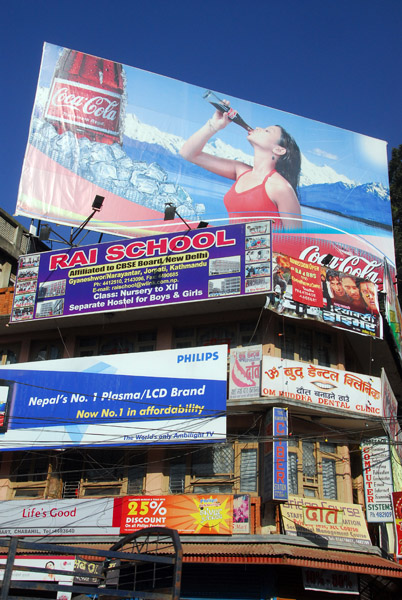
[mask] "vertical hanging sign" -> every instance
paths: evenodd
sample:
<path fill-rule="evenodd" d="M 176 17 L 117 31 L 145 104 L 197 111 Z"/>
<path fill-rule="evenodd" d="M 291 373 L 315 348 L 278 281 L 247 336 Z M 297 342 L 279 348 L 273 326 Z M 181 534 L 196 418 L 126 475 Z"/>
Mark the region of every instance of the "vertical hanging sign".
<path fill-rule="evenodd" d="M 283 501 L 288 500 L 288 418 L 287 409 L 277 407 L 273 407 L 272 412 L 268 415 L 265 434 L 273 439 L 265 444 L 264 459 L 264 501 L 274 500 Z"/>
<path fill-rule="evenodd" d="M 373 523 L 392 522 L 393 518 L 391 496 L 393 492 L 392 470 L 391 465 L 389 447 L 389 441 L 387 437 L 373 438 L 364 441 L 362 445 L 362 450 L 363 472 L 366 503 L 366 515 L 367 521 Z"/>

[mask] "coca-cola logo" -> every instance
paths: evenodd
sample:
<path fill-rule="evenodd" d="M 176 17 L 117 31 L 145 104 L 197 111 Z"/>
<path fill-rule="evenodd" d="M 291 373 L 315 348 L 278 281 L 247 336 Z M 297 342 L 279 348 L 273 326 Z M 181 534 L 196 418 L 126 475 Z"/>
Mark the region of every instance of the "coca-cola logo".
<path fill-rule="evenodd" d="M 73 94 L 67 87 L 63 87 L 55 92 L 51 100 L 51 106 L 58 107 L 66 106 L 75 110 L 81 110 L 85 114 L 103 118 L 112 121 L 116 119 L 118 112 L 116 109 L 119 107 L 120 103 L 114 100 L 110 100 L 104 96 L 87 97 Z"/>
<path fill-rule="evenodd" d="M 351 255 L 346 257 L 339 257 L 333 256 L 328 264 L 324 265 L 328 268 L 347 273 L 353 276 L 371 280 L 375 283 L 380 283 L 379 277 L 380 275 L 375 269 L 384 267 L 382 261 L 376 260 L 369 260 L 362 256 Z M 323 265 L 323 260 L 328 256 L 328 252 L 321 253 L 319 246 L 315 245 L 306 248 L 299 253 L 299 259 L 312 263 Z"/>
<path fill-rule="evenodd" d="M 121 99 L 118 94 L 76 82 L 69 82 L 65 80 L 58 80 L 54 80 L 46 112 L 46 118 L 59 122 L 76 124 L 82 126 L 95 130 L 113 133 L 118 131 L 120 111 Z"/>

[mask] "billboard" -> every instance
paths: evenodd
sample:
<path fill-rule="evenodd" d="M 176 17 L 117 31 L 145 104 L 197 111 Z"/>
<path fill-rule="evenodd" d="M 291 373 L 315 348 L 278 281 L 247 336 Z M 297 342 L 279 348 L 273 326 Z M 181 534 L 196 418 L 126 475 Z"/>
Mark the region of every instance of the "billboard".
<path fill-rule="evenodd" d="M 24 256 L 20 259 L 10 323 L 89 313 L 99 313 L 145 307 L 262 293 L 272 289 L 271 268 L 271 220 L 254 223 L 188 231 L 126 241 L 107 243 Z"/>
<path fill-rule="evenodd" d="M 121 500 L 113 498 L 71 499 L 39 499 L 33 500 L 11 500 L 2 502 L 2 512 L 0 516 L 0 537 L 19 536 L 69 536 L 86 535 L 119 535 L 120 527 L 119 521 L 114 518 L 114 513 L 120 507 Z"/>
<path fill-rule="evenodd" d="M 250 532 L 250 497 L 246 494 L 232 495 L 209 492 L 208 494 L 183 494 L 163 496 L 125 496 L 112 498 L 40 499 L 21 501 L 3 501 L 0 517 L 0 537 L 19 536 L 83 536 L 94 535 L 113 536 L 130 533 L 148 527 L 169 527 L 186 534 L 211 534 L 230 535 Z M 81 567 L 85 570 L 85 564 Z"/>
<path fill-rule="evenodd" d="M 365 278 L 361 275 L 355 276 L 348 272 L 344 272 L 279 253 L 273 253 L 273 292 L 269 297 L 269 309 L 281 315 L 305 320 L 309 319 L 342 329 L 374 337 L 382 338 L 382 319 L 379 308 L 377 287 L 374 281 Z"/>
<path fill-rule="evenodd" d="M 384 256 L 395 265 L 385 142 L 217 92 L 100 58 L 45 43 L 15 214 L 77 226 L 89 216 L 94 195 L 105 196 L 103 208 L 89 224 L 90 229 L 131 237 L 146 232 L 159 233 L 167 227 L 162 215 L 167 203 L 177 207 L 179 214 L 193 225 L 201 219 L 215 225 L 272 217 L 275 223 L 274 248 L 298 258 L 311 247 L 320 255 L 330 254 L 338 262 L 347 261 L 353 270 L 370 267 L 381 271 Z M 177 218 L 173 227 L 183 229 L 183 223 Z"/>
<path fill-rule="evenodd" d="M 121 533 L 128 534 L 146 527 L 156 526 L 174 528 L 181 534 L 194 534 L 231 535 L 233 531 L 233 496 L 209 493 L 207 495 L 183 494 L 168 496 L 154 496 L 124 497 L 122 502 Z"/>
<path fill-rule="evenodd" d="M 283 525 L 286 535 L 306 537 L 319 543 L 323 540 L 371 545 L 371 541 L 361 506 L 354 504 L 331 500 L 322 500 L 293 496 L 288 502 L 280 505 Z"/>
<path fill-rule="evenodd" d="M 264 355 L 262 365 L 261 395 L 264 397 L 290 399 L 309 405 L 315 405 L 334 408 L 346 412 L 363 415 L 383 416 L 383 406 L 381 398 L 381 378 L 321 366 L 308 363 L 278 358 Z"/>
<path fill-rule="evenodd" d="M 9 399 L 7 430 L 0 433 L 0 442 L 3 450 L 16 450 L 40 448 L 63 448 L 79 446 L 131 446 L 135 445 L 225 441 L 226 428 L 227 345 L 222 345 L 184 350 L 167 350 L 148 353 L 140 353 L 93 357 L 85 357 L 9 365 L 0 367 L 2 381 L 13 381 L 13 387 L 7 387 Z"/>

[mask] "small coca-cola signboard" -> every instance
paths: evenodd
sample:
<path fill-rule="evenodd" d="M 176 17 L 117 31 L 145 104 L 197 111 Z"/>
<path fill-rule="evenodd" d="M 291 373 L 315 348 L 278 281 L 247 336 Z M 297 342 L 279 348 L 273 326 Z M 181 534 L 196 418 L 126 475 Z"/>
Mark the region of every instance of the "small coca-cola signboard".
<path fill-rule="evenodd" d="M 119 125 L 121 101 L 121 95 L 113 92 L 77 82 L 54 78 L 46 110 L 45 118 L 50 121 L 59 122 L 76 126 L 78 130 L 82 128 L 115 136 L 117 142 L 119 138 Z M 74 131 L 74 127 L 68 128 Z"/>

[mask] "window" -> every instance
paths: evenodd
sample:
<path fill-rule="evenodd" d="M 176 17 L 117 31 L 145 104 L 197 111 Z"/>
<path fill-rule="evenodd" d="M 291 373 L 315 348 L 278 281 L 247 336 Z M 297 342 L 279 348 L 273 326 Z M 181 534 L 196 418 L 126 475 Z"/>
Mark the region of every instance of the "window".
<path fill-rule="evenodd" d="M 31 481 L 34 482 L 42 482 L 47 480 L 49 469 L 49 455 L 44 452 L 13 452 L 11 471 L 10 476 L 10 480 L 18 483 Z"/>
<path fill-rule="evenodd" d="M 13 452 L 11 459 L 11 466 L 9 478 L 10 480 L 11 498 L 20 499 L 45 497 L 48 482 L 50 466 L 50 456 L 45 452 Z"/>
<path fill-rule="evenodd" d="M 221 493 L 225 494 L 240 493 L 257 493 L 258 481 L 258 453 L 257 444 L 241 444 L 237 442 L 233 444 L 224 444 L 218 443 L 195 450 L 189 451 L 187 455 L 178 456 L 172 453 L 168 461 L 169 493 Z"/>
<path fill-rule="evenodd" d="M 18 362 L 19 350 L 19 346 L 14 346 L 0 347 L 0 364 L 3 365 L 14 364 Z"/>
<path fill-rule="evenodd" d="M 125 335 L 126 334 L 106 336 L 88 336 L 79 338 L 78 343 L 77 356 L 92 356 L 124 353 L 153 351 L 156 347 L 156 331 L 143 331 Z"/>
<path fill-rule="evenodd" d="M 62 357 L 63 353 L 62 342 L 57 340 L 58 341 L 34 341 L 31 343 L 30 354 L 30 361 L 38 361 L 58 359 Z"/>
<path fill-rule="evenodd" d="M 228 344 L 229 349 L 240 346 L 245 346 L 251 343 L 256 344 L 261 343 L 262 338 L 260 330 L 255 333 L 256 321 L 246 321 L 244 322 L 205 326 L 175 328 L 173 336 L 173 348 L 183 348 L 221 344 Z"/>
<path fill-rule="evenodd" d="M 142 494 L 144 489 L 144 479 L 146 474 L 147 456 L 146 451 L 136 452 L 123 449 L 109 448 L 100 450 L 89 450 L 85 452 L 66 455 L 63 464 L 62 476 L 63 480 L 63 497 L 102 496 L 114 496 L 130 494 Z"/>
<path fill-rule="evenodd" d="M 294 439 L 289 441 L 288 447 L 289 451 L 288 469 L 289 493 L 306 497 L 315 497 L 335 500 L 338 498 L 337 487 L 337 479 L 338 475 L 337 466 L 337 446 L 331 443 L 306 440 L 298 441 Z"/>
<path fill-rule="evenodd" d="M 253 448 L 249 449 L 241 449 L 240 472 L 240 492 L 257 492 L 257 448 Z"/>
<path fill-rule="evenodd" d="M 313 363 L 328 367 L 336 364 L 336 350 L 335 337 L 330 334 L 319 331 L 308 330 L 293 324 L 285 323 L 282 331 L 279 336 L 279 345 L 281 352 L 281 357 L 287 359 Z"/>

